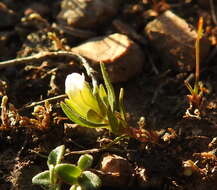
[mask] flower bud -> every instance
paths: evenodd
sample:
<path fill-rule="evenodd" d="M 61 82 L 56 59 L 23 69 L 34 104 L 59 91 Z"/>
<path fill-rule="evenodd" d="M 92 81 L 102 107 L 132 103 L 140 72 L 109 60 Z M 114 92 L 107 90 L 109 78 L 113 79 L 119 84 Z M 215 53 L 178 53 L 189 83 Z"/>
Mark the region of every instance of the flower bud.
<path fill-rule="evenodd" d="M 69 75 L 68 75 L 65 82 L 65 91 L 69 98 L 69 100 L 66 100 L 69 105 L 78 113 L 86 118 L 87 114 L 89 110 L 92 110 L 99 114 L 100 114 L 100 111 L 98 103 L 92 92 L 92 91 L 89 85 L 85 80 L 85 78 L 83 74 L 81 75 L 77 73 L 73 73 Z"/>

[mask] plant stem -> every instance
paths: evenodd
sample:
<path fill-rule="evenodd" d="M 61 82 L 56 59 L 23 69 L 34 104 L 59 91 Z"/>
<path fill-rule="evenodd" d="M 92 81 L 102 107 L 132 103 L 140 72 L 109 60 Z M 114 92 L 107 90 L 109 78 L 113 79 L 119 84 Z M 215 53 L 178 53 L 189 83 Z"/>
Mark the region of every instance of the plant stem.
<path fill-rule="evenodd" d="M 195 79 L 195 83 L 194 88 L 196 95 L 198 91 L 199 73 L 200 75 L 200 40 L 202 37 L 202 33 L 203 33 L 202 29 L 203 25 L 203 17 L 200 17 L 198 24 L 198 28 L 197 37 L 195 45 L 196 51 L 196 66 Z"/>
<path fill-rule="evenodd" d="M 85 58 L 78 54 L 70 51 L 58 51 L 54 52 L 41 52 L 37 54 L 31 56 L 19 58 L 11 59 L 13 60 L 4 61 L 0 62 L 0 69 L 21 64 L 27 64 L 30 62 L 36 62 L 44 60 L 49 58 L 62 57 L 68 57 L 76 61 L 82 65 L 85 69 L 87 73 L 87 74 L 92 80 L 93 89 L 95 89 L 97 85 L 97 81 L 95 75 L 94 76 L 95 72 L 93 68 L 92 68 Z"/>

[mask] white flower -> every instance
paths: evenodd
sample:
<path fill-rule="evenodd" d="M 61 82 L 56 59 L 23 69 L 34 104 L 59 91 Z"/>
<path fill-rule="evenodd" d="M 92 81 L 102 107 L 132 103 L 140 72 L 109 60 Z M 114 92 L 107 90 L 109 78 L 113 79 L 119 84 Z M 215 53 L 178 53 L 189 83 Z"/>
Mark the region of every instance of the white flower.
<path fill-rule="evenodd" d="M 78 113 L 83 116 L 86 117 L 89 110 L 92 110 L 99 114 L 101 112 L 100 111 L 96 98 L 95 98 L 89 85 L 85 80 L 85 78 L 83 74 L 82 75 L 78 73 L 73 73 L 69 75 L 68 75 L 65 82 L 65 91 L 69 98 L 69 100 L 66 100 L 69 105 Z"/>
<path fill-rule="evenodd" d="M 65 81 L 65 90 L 66 94 L 70 97 L 69 98 L 73 99 L 73 95 L 74 97 L 78 95 L 83 88 L 84 88 L 86 84 L 84 83 L 86 83 L 85 78 L 83 74 L 81 75 L 78 73 L 73 73 L 69 75 L 68 75 Z"/>

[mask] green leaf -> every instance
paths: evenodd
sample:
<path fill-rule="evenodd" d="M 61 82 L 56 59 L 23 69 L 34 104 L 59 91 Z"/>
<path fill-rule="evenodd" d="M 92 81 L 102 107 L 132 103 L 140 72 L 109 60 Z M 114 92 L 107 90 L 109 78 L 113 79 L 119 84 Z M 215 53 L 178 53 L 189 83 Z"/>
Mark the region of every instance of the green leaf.
<path fill-rule="evenodd" d="M 81 189 L 88 190 L 93 190 L 97 189 L 101 187 L 101 179 L 95 174 L 89 171 L 85 171 L 83 172 L 81 177 L 79 177 L 78 181 L 79 185 L 83 188 Z"/>
<path fill-rule="evenodd" d="M 89 109 L 91 109 L 98 113 L 100 112 L 100 109 L 96 99 L 92 92 L 92 91 L 88 83 L 86 81 L 84 87 L 80 90 L 77 91 L 75 95 L 71 94 L 70 93 L 69 99 L 65 99 L 66 104 L 67 104 L 76 112 L 83 117 L 86 118 L 86 115 Z"/>
<path fill-rule="evenodd" d="M 79 97 L 83 100 L 80 100 L 79 102 L 78 98 L 75 100 L 74 101 L 70 99 L 65 99 L 65 103 L 72 109 L 74 110 L 74 112 L 78 113 L 81 117 L 86 118 L 87 114 L 87 113 L 90 108 L 87 104 L 84 103 L 83 98 Z"/>
<path fill-rule="evenodd" d="M 100 66 L 101 70 L 105 85 L 107 90 L 108 96 L 108 101 L 111 108 L 112 113 L 113 112 L 115 108 L 115 95 L 114 90 L 109 77 L 105 67 L 104 63 L 100 63 Z"/>
<path fill-rule="evenodd" d="M 87 119 L 90 121 L 101 123 L 103 120 L 103 118 L 98 115 L 94 110 L 90 109 L 87 114 Z"/>
<path fill-rule="evenodd" d="M 79 159 L 77 164 L 80 169 L 84 171 L 85 170 L 91 167 L 92 163 L 93 163 L 93 159 L 92 155 L 88 154 L 83 154 L 85 155 L 81 155 Z"/>
<path fill-rule="evenodd" d="M 93 93 L 88 83 L 87 82 L 87 87 L 89 88 L 83 88 L 81 92 L 81 95 L 85 104 L 90 108 L 94 110 L 95 112 L 99 113 L 100 111 L 100 109 L 96 99 L 95 94 L 93 94 Z M 79 104 L 77 105 L 80 105 L 80 101 Z"/>
<path fill-rule="evenodd" d="M 107 114 L 108 118 L 111 131 L 115 134 L 117 134 L 119 131 L 119 123 L 117 119 L 113 113 L 112 112 L 110 108 L 110 106 L 107 110 Z"/>
<path fill-rule="evenodd" d="M 82 172 L 80 168 L 74 165 L 70 164 L 58 164 L 55 168 L 56 173 L 59 177 L 60 178 L 67 183 L 71 184 L 75 184 L 77 182 L 77 178 L 81 175 L 81 171 Z"/>
<path fill-rule="evenodd" d="M 55 149 L 51 151 L 48 157 L 47 163 L 49 168 L 50 165 L 54 165 L 54 166 L 60 163 L 63 156 L 65 150 L 65 146 L 63 145 L 56 147 Z"/>
<path fill-rule="evenodd" d="M 104 102 L 107 106 L 108 104 L 108 99 L 107 94 L 103 85 L 101 83 L 99 86 L 99 95 L 100 97 Z"/>
<path fill-rule="evenodd" d="M 60 103 L 62 104 L 60 104 L 63 111 L 69 119 L 73 121 L 75 123 L 80 125 L 81 126 L 92 128 L 101 127 L 106 127 L 107 125 L 108 124 L 95 123 L 87 120 L 74 111 L 73 109 L 63 102 Z"/>
<path fill-rule="evenodd" d="M 50 181 L 50 174 L 49 170 L 47 170 L 38 174 L 32 178 L 32 183 L 35 184 L 41 185 L 48 186 L 51 184 Z"/>
<path fill-rule="evenodd" d="M 119 98 L 119 108 L 122 120 L 124 120 L 121 122 L 125 125 L 124 126 L 128 125 L 126 123 L 126 112 L 124 106 L 123 99 L 124 93 L 124 89 L 122 88 L 120 89 Z"/>
<path fill-rule="evenodd" d="M 55 166 L 53 165 L 49 165 L 50 177 L 50 183 L 52 184 L 56 184 L 57 180 L 57 177 L 55 171 Z"/>
<path fill-rule="evenodd" d="M 103 85 L 100 85 L 100 88 L 98 88 L 98 85 L 95 89 L 95 97 L 99 106 L 100 110 L 100 113 L 101 117 L 105 119 L 106 115 L 106 111 L 108 104 L 107 95 L 105 95 L 105 97 L 101 95 L 100 94 L 100 90 L 99 90 L 101 87 L 104 88 Z M 105 98 L 106 100 L 106 101 L 104 100 Z"/>

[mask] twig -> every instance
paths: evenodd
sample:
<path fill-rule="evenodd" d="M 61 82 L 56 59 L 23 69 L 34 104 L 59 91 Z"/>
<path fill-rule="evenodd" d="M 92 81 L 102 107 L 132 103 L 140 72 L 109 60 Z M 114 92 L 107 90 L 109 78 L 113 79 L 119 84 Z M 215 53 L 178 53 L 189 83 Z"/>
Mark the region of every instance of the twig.
<path fill-rule="evenodd" d="M 105 150 L 110 151 L 123 152 L 121 153 L 126 152 L 136 152 L 136 150 L 123 150 L 115 148 L 109 148 L 121 140 L 128 137 L 128 135 L 122 135 L 117 137 L 112 141 L 112 142 L 105 146 L 100 148 L 95 148 L 86 150 L 78 151 L 72 151 L 68 153 L 65 154 L 65 156 L 67 156 L 73 154 L 81 154 L 96 153 L 100 152 Z"/>
<path fill-rule="evenodd" d="M 30 103 L 32 104 L 28 104 L 17 110 L 20 111 L 21 111 L 25 109 L 33 107 L 37 105 L 43 104 L 47 101 L 52 101 L 60 99 L 67 97 L 67 95 L 65 94 L 63 94 L 58 96 L 52 97 L 41 101 Z"/>
<path fill-rule="evenodd" d="M 28 57 L 18 58 L 6 61 L 4 61 L 0 62 L 0 69 L 21 64 L 26 64 L 30 62 L 42 61 L 42 60 L 50 58 L 59 57 L 68 57 L 80 63 L 85 69 L 87 73 L 87 74 L 92 80 L 93 89 L 95 89 L 97 85 L 97 81 L 95 76 L 94 74 L 96 73 L 92 67 L 89 64 L 85 58 L 78 54 L 68 51 L 58 51 L 56 52 L 42 52 Z"/>
<path fill-rule="evenodd" d="M 209 0 L 211 12 L 211 14 L 214 24 L 217 25 L 217 20 L 215 12 L 215 8 L 213 0 Z"/>
<path fill-rule="evenodd" d="M 105 149 L 92 148 L 94 149 L 90 149 L 78 151 L 71 151 L 65 154 L 64 156 L 68 156 L 74 154 L 88 154 L 97 153 Z"/>
<path fill-rule="evenodd" d="M 195 75 L 196 74 L 192 73 L 184 80 L 188 82 L 192 81 L 195 76 Z"/>
<path fill-rule="evenodd" d="M 129 149 L 124 150 L 115 148 L 108 148 L 110 149 L 102 148 L 92 148 L 94 149 L 90 149 L 78 151 L 71 151 L 65 154 L 64 156 L 67 156 L 75 154 L 91 154 L 100 152 L 106 150 L 108 151 L 119 152 L 123 153 L 126 152 L 124 153 L 129 152 L 137 152 L 137 150 Z"/>
<path fill-rule="evenodd" d="M 32 153 L 34 153 L 43 158 L 47 159 L 48 157 L 48 156 L 40 153 L 32 149 L 29 151 Z"/>
<path fill-rule="evenodd" d="M 94 87 L 97 83 L 97 81 L 94 75 L 95 71 L 92 69 L 88 63 L 85 58 L 78 54 L 68 51 L 59 51 L 55 52 L 43 52 L 30 56 L 21 58 L 11 59 L 13 60 L 4 61 L 0 62 L 0 69 L 21 64 L 26 64 L 30 62 L 39 61 L 41 61 L 45 59 L 57 57 L 68 57 L 73 59 L 83 65 L 89 77 L 91 77 L 93 85 Z"/>
<path fill-rule="evenodd" d="M 59 51 L 55 52 L 42 52 L 35 55 L 30 56 L 21 58 L 11 59 L 13 60 L 4 61 L 0 62 L 0 69 L 12 66 L 14 66 L 22 64 L 26 64 L 30 62 L 36 62 L 41 61 L 45 59 L 64 56 L 62 57 L 68 57 L 73 59 L 78 62 L 85 68 L 87 75 L 91 78 L 93 87 L 94 91 L 95 90 L 97 86 L 97 81 L 95 75 L 96 72 L 95 71 L 89 64 L 85 58 L 78 54 L 68 51 Z M 22 110 L 28 108 L 33 107 L 36 105 L 38 105 L 43 103 L 46 101 L 51 101 L 66 97 L 66 95 L 61 95 L 54 97 L 43 100 L 38 102 L 34 102 L 19 109 Z"/>
<path fill-rule="evenodd" d="M 93 91 L 95 92 L 97 85 L 97 81 L 95 75 L 96 71 L 91 67 L 90 66 L 86 59 L 80 55 L 77 55 L 77 56 L 80 60 L 87 73 L 88 76 L 92 79 Z"/>
<path fill-rule="evenodd" d="M 77 154 L 75 155 L 86 154 L 90 154 L 97 153 L 106 149 L 103 148 L 92 148 L 94 149 L 90 149 L 78 151 L 71 151 L 69 152 L 64 154 L 65 158 L 67 156 L 73 155 Z M 138 150 L 133 150 L 129 149 L 125 150 L 117 149 L 107 149 L 109 151 L 123 152 L 135 152 Z M 31 153 L 34 153 L 40 156 L 40 157 L 48 159 L 46 158 L 49 156 L 40 153 L 34 150 L 31 150 Z"/>

